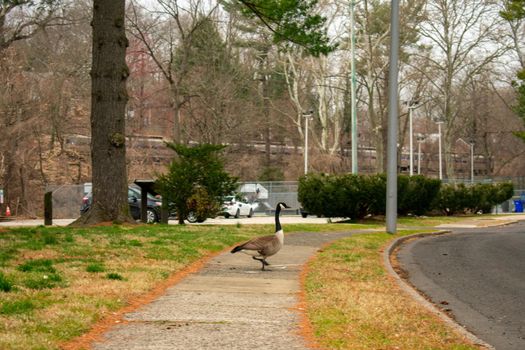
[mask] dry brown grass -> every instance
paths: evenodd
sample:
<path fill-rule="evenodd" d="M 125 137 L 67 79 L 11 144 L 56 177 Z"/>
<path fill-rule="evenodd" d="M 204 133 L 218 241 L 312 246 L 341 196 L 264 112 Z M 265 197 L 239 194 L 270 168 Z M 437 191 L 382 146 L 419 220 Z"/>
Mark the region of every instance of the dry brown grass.
<path fill-rule="evenodd" d="M 312 324 L 316 340 L 322 348 L 333 349 L 374 350 L 415 349 L 480 349 L 458 333 L 444 325 L 441 320 L 414 301 L 398 288 L 394 280 L 386 274 L 381 257 L 380 250 L 393 237 L 386 234 L 366 234 L 345 239 L 323 249 L 309 264 L 308 271 L 305 279 L 307 314 Z"/>

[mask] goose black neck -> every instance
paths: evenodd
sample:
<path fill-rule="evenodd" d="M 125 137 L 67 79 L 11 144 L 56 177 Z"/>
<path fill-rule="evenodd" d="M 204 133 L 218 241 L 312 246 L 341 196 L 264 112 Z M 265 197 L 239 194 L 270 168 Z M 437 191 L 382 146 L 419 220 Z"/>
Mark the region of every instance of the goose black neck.
<path fill-rule="evenodd" d="M 279 217 L 281 209 L 281 206 L 278 204 L 276 208 L 275 215 L 275 232 L 277 232 L 281 230 L 282 228 L 281 226 Z"/>

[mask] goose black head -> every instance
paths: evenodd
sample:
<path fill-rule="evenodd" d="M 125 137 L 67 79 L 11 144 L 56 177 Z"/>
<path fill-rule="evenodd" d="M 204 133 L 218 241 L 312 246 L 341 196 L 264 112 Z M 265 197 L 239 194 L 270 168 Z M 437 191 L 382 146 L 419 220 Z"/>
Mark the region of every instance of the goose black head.
<path fill-rule="evenodd" d="M 283 202 L 279 202 L 277 205 L 279 209 L 291 208 L 291 207 L 287 205 L 287 204 Z"/>

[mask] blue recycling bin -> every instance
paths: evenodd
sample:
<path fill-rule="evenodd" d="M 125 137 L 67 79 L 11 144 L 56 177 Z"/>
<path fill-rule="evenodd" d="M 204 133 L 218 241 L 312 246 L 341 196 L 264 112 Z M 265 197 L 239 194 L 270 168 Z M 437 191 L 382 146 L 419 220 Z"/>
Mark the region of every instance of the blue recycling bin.
<path fill-rule="evenodd" d="M 516 199 L 518 200 L 514 200 L 515 212 L 518 213 L 522 213 L 523 211 L 523 205 L 521 199 Z"/>

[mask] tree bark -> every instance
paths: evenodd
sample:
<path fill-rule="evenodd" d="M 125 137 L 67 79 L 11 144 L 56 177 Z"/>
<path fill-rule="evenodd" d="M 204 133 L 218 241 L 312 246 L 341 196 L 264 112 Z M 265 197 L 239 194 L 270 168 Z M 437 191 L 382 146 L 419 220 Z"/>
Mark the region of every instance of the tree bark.
<path fill-rule="evenodd" d="M 125 109 L 128 98 L 126 87 L 126 82 L 129 72 L 125 61 L 126 49 L 128 42 L 125 33 L 125 0 L 94 0 L 92 25 L 93 31 L 92 59 L 91 126 L 92 137 L 91 144 L 93 195 L 93 203 L 90 210 L 73 224 L 78 225 L 85 225 L 98 223 L 106 221 L 119 222 L 131 222 L 127 197 L 126 141 L 125 132 Z"/>

